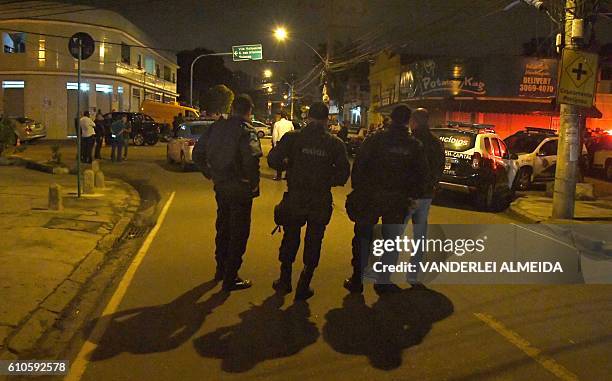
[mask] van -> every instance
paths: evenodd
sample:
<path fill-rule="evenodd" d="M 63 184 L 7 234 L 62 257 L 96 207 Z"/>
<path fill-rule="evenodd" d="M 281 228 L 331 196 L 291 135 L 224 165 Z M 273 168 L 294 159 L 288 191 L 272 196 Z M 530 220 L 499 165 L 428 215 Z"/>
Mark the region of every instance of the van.
<path fill-rule="evenodd" d="M 142 112 L 152 117 L 157 123 L 172 126 L 173 120 L 179 113 L 182 114 L 184 119 L 196 119 L 200 117 L 200 113 L 196 109 L 184 106 L 182 106 L 176 102 L 170 103 L 164 103 L 148 100 L 142 101 L 141 110 Z"/>

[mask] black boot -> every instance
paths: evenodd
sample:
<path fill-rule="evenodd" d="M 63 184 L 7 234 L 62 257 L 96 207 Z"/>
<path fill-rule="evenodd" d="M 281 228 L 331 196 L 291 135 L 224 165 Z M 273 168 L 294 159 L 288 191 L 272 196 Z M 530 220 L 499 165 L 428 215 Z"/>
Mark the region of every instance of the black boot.
<path fill-rule="evenodd" d="M 345 279 L 343 286 L 346 289 L 351 293 L 357 293 L 361 294 L 363 291 L 363 284 L 361 280 L 361 277 L 357 277 L 354 275 L 350 278 Z"/>
<path fill-rule="evenodd" d="M 295 300 L 306 300 L 314 295 L 314 290 L 310 288 L 310 283 L 314 274 L 314 269 L 309 268 L 305 267 L 300 276 L 298 282 L 295 296 Z"/>
<path fill-rule="evenodd" d="M 292 292 L 291 278 L 292 276 L 292 263 L 285 264 L 287 263 L 281 263 L 281 271 L 279 279 L 275 280 L 272 285 L 273 289 L 280 293 L 288 293 Z"/>

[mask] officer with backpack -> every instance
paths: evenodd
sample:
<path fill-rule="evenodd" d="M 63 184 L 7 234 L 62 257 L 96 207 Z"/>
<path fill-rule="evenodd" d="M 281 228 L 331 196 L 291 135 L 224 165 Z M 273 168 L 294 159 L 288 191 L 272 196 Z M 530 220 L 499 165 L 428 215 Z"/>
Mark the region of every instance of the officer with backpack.
<path fill-rule="evenodd" d="M 280 271 L 280 278 L 273 282 L 273 288 L 279 293 L 288 293 L 292 291 L 292 269 L 300 244 L 301 228 L 306 225 L 303 259 L 304 267 L 297 284 L 295 300 L 306 300 L 315 294 L 310 287 L 311 280 L 318 265 L 324 232 L 332 214 L 332 199 L 331 188 L 335 186 L 344 186 L 350 174 L 350 169 L 345 144 L 327 131 L 329 108 L 321 102 L 311 105 L 308 115 L 309 121 L 307 126 L 300 130 L 287 132 L 268 155 L 268 163 L 270 167 L 279 171 L 286 170 L 288 190 L 274 212 L 275 223 L 283 227 L 284 233 L 279 251 Z"/>

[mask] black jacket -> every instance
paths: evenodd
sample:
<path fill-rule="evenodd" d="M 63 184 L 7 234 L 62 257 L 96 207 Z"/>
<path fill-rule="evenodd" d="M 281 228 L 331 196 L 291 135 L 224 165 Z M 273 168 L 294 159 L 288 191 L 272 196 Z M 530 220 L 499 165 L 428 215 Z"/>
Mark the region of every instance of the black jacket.
<path fill-rule="evenodd" d="M 206 177 L 213 180 L 216 191 L 228 193 L 238 196 L 256 197 L 259 193 L 259 182 L 260 178 L 259 159 L 262 155 L 260 143 L 256 132 L 247 122 L 237 117 L 232 117 L 226 120 L 218 120 L 204 131 L 195 146 L 192 154 L 193 160 Z"/>
<path fill-rule="evenodd" d="M 345 144 L 339 139 L 331 134 L 321 125 L 311 124 L 300 130 L 287 132 L 276 146 L 270 152 L 267 159 L 270 167 L 277 170 L 286 169 L 287 173 L 288 191 L 330 192 L 331 187 L 344 185 L 349 178 L 350 170 Z"/>
<path fill-rule="evenodd" d="M 434 191 L 438 184 L 443 173 L 445 162 L 445 150 L 442 142 L 426 128 L 418 128 L 413 131 L 413 136 L 423 144 L 430 171 L 430 175 L 425 187 L 424 192 L 419 198 L 432 198 L 434 194 Z"/>
<path fill-rule="evenodd" d="M 424 193 L 425 188 L 429 174 L 429 168 L 424 149 L 422 144 L 412 136 L 404 126 L 391 125 L 390 127 L 370 135 L 364 141 L 355 159 L 352 172 L 351 182 L 354 190 L 377 197 L 390 194 L 401 195 L 411 198 L 417 198 Z"/>

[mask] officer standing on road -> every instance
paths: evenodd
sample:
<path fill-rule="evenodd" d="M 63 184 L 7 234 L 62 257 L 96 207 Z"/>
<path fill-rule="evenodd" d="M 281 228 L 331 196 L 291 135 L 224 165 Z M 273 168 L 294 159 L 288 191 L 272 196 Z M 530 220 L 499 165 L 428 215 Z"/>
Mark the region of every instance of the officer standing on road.
<path fill-rule="evenodd" d="M 215 280 L 223 280 L 223 289 L 227 291 L 246 289 L 252 286 L 251 281 L 239 278 L 238 273 L 242 263 L 242 257 L 245 252 L 250 231 L 252 203 L 253 198 L 259 196 L 259 182 L 260 178 L 259 159 L 262 155 L 260 143 L 256 132 L 248 123 L 251 119 L 253 103 L 249 95 L 240 95 L 232 102 L 232 116 L 228 119 L 220 119 L 205 130 L 194 148 L 193 155 L 194 160 L 206 178 L 213 180 L 217 205 L 216 236 L 216 247 L 215 258 L 217 263 Z"/>
<path fill-rule="evenodd" d="M 408 128 L 411 111 L 407 106 L 398 106 L 391 112 L 391 123 L 388 128 L 376 132 L 367 137 L 357 155 L 353 167 L 351 180 L 353 191 L 347 198 L 346 209 L 350 219 L 355 222 L 354 237 L 352 242 L 353 256 L 352 262 L 353 276 L 345 281 L 343 286 L 351 292 L 359 293 L 363 292 L 362 275 L 368 260 L 374 225 L 382 218 L 383 228 L 383 238 L 394 239 L 403 232 L 404 222 L 411 211 L 413 200 L 422 193 L 429 174 L 428 164 L 422 144 L 410 135 Z M 379 276 L 374 287 L 378 293 L 393 292 L 399 291 L 399 287 L 390 282 L 390 275 L 387 271 Z M 395 264 L 398 253 L 392 252 L 383 256 L 383 263 L 388 264 Z"/>
<path fill-rule="evenodd" d="M 429 114 L 427 109 L 423 108 L 418 108 L 412 113 L 411 126 L 412 135 L 423 144 L 430 171 L 430 175 L 423 189 L 423 193 L 419 194 L 415 202 L 415 208 L 407 219 L 412 219 L 413 227 L 414 239 L 426 239 L 428 228 L 428 216 L 433 197 L 443 172 L 445 163 L 445 153 L 443 143 L 429 130 Z M 416 250 L 410 262 L 418 270 L 423 256 L 423 250 Z M 418 271 L 417 271 L 408 273 L 408 282 L 415 287 L 421 286 L 417 279 Z"/>
<path fill-rule="evenodd" d="M 326 227 L 330 220 L 332 212 L 332 200 L 331 187 L 345 185 L 350 173 L 350 168 L 344 143 L 327 131 L 328 107 L 321 102 L 312 104 L 309 111 L 309 124 L 301 130 L 288 132 L 271 151 L 268 156 L 268 165 L 277 170 L 287 170 L 288 192 L 285 193 L 281 202 L 275 209 L 275 222 L 285 229 L 279 252 L 279 259 L 281 263 L 281 277 L 273 283 L 273 287 L 277 292 L 288 293 L 292 291 L 291 279 L 292 269 L 300 244 L 301 227 L 307 224 L 306 228 L 303 257 L 304 267 L 298 282 L 295 296 L 296 300 L 306 300 L 315 294 L 310 287 L 310 283 L 319 261 L 322 241 Z"/>

